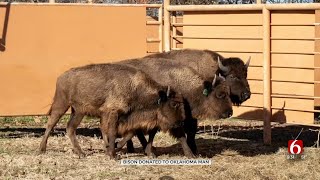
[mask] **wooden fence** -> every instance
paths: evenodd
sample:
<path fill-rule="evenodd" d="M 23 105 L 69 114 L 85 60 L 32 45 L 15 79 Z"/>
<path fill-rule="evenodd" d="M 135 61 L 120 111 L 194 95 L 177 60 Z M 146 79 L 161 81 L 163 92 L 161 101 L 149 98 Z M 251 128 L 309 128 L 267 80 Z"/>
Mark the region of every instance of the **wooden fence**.
<path fill-rule="evenodd" d="M 233 116 L 254 119 L 264 119 L 265 125 L 265 143 L 271 143 L 271 129 L 270 122 L 274 121 L 307 125 L 315 125 L 315 114 L 319 113 L 319 110 L 315 110 L 319 104 L 319 82 L 320 76 L 319 69 L 320 41 L 319 37 L 320 33 L 320 4 L 268 4 L 238 5 L 198 5 L 194 6 L 176 5 L 169 5 L 165 1 L 164 6 L 164 12 L 169 18 L 164 17 L 164 19 L 170 19 L 170 12 L 183 11 L 183 23 L 177 23 L 174 21 L 164 21 L 164 42 L 166 51 L 173 49 L 181 49 L 176 47 L 174 43 L 170 43 L 170 39 L 183 39 L 183 48 L 210 49 L 218 52 L 227 57 L 239 57 L 245 60 L 251 56 L 251 63 L 248 72 L 248 77 L 250 86 L 253 96 L 240 107 L 234 107 L 235 115 Z M 183 27 L 183 35 L 178 35 L 174 32 L 170 34 L 171 27 Z"/>

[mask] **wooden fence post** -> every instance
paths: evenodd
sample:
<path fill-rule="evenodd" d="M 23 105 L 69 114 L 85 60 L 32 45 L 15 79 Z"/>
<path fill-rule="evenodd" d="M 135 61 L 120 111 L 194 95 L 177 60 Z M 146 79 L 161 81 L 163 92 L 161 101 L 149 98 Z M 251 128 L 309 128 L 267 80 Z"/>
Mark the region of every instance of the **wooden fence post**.
<path fill-rule="evenodd" d="M 170 0 L 165 0 L 163 1 L 164 13 L 164 39 L 163 37 L 164 43 L 164 50 L 167 51 L 165 52 L 170 51 L 170 13 L 167 9 L 169 5 L 170 7 Z"/>
<path fill-rule="evenodd" d="M 263 62 L 264 60 L 263 67 L 263 71 L 264 77 L 263 75 L 264 88 L 263 92 L 264 100 L 264 105 L 263 103 L 264 111 L 264 132 L 263 136 L 265 145 L 266 144 L 271 144 L 271 92 L 271 61 L 270 46 L 271 42 L 270 37 L 270 28 L 271 30 L 270 23 L 270 10 L 268 10 L 264 5 L 263 10 L 263 44 L 264 42 L 263 49 Z"/>

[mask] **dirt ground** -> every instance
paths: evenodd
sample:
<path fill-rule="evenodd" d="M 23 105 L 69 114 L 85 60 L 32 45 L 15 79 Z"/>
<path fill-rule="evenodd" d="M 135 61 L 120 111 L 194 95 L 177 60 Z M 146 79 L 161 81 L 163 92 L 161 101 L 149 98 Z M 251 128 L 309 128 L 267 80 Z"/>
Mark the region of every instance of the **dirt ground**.
<path fill-rule="evenodd" d="M 272 138 L 272 146 L 263 145 L 262 137 L 263 133 L 262 122 L 238 120 L 231 119 L 222 121 L 205 121 L 200 123 L 196 140 L 201 158 L 212 159 L 212 165 L 194 166 L 179 165 L 173 166 L 126 166 L 120 165 L 119 161 L 111 160 L 103 153 L 102 142 L 97 120 L 86 119 L 77 132 L 81 146 L 88 155 L 84 158 L 80 158 L 73 154 L 70 141 L 65 135 L 65 121 L 59 124 L 48 141 L 48 149 L 46 154 L 38 155 L 38 147 L 44 131 L 45 118 L 34 117 L 30 119 L 16 119 L 0 118 L 0 179 L 224 179 L 320 179 L 320 149 L 315 147 L 319 133 L 310 131 L 309 127 L 295 126 L 273 125 Z M 177 141 L 166 134 L 158 133 L 155 140 L 157 159 L 185 159 L 180 145 Z M 286 160 L 288 140 L 296 137 L 303 127 L 303 131 L 298 139 L 303 139 L 305 160 Z M 122 159 L 148 159 L 141 153 L 142 149 L 136 138 L 134 138 L 136 153 L 127 155 L 125 148 L 120 153 Z"/>

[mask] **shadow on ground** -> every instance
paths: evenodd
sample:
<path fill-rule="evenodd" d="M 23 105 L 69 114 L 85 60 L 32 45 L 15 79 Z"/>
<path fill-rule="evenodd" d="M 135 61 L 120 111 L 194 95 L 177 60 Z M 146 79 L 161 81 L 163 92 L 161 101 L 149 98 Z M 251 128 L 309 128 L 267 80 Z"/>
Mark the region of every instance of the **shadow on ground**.
<path fill-rule="evenodd" d="M 286 148 L 287 146 L 288 140 L 293 139 L 298 135 L 303 127 L 303 130 L 299 137 L 299 139 L 303 140 L 305 148 L 313 146 L 317 140 L 317 132 L 309 131 L 309 127 L 297 126 L 273 127 L 272 132 L 272 145 L 268 146 L 263 144 L 263 127 L 261 126 L 250 127 L 236 126 L 229 126 L 220 126 L 221 129 L 218 135 L 211 136 L 212 132 L 208 130 L 212 128 L 210 126 L 204 127 L 199 127 L 198 135 L 201 135 L 196 140 L 199 153 L 202 157 L 212 157 L 220 154 L 225 150 L 233 150 L 244 156 L 255 156 L 265 154 L 271 154 L 277 152 L 282 147 Z M 40 137 L 44 134 L 45 128 L 0 128 L 0 138 Z M 166 147 L 156 147 L 156 154 L 159 155 L 169 154 L 170 156 L 175 155 L 183 155 L 183 152 L 179 143 Z M 99 128 L 77 128 L 77 135 L 92 137 L 96 136 L 101 138 L 101 134 Z M 56 136 L 66 135 L 65 128 L 56 128 L 52 135 Z M 140 152 L 143 150 L 139 147 L 135 151 Z M 214 131 L 219 128 L 218 126 L 213 126 Z M 206 132 L 202 131 L 206 128 Z"/>

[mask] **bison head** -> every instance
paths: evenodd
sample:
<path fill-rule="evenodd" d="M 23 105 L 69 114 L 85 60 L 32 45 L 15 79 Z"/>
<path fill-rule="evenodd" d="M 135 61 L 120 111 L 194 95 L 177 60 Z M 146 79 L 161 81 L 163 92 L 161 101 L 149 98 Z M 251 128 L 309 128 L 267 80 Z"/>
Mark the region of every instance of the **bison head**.
<path fill-rule="evenodd" d="M 247 79 L 247 75 L 248 67 L 250 62 L 250 58 L 248 59 L 246 63 L 245 63 L 239 58 L 225 58 L 222 62 L 219 57 L 218 55 L 218 59 L 219 73 L 221 73 L 226 80 L 227 85 L 229 85 L 231 89 L 231 94 L 230 96 L 233 104 L 238 105 L 239 105 L 245 101 L 250 98 L 251 94 L 249 85 Z"/>
<path fill-rule="evenodd" d="M 161 91 L 159 91 L 159 98 L 158 103 L 161 107 L 159 108 L 158 115 L 159 122 L 162 130 L 166 130 L 167 129 L 172 128 L 172 126 L 180 126 L 184 123 L 182 123 L 185 119 L 184 101 L 183 97 L 180 93 L 176 93 L 174 90 L 170 90 L 170 87 L 168 87 L 167 92 Z M 163 125 L 168 127 L 163 127 Z"/>
<path fill-rule="evenodd" d="M 227 118 L 231 117 L 233 113 L 232 107 L 232 103 L 230 97 L 230 88 L 227 84 L 224 77 L 215 75 L 214 80 L 211 82 L 207 82 L 207 80 L 204 84 L 204 88 L 203 93 L 206 97 L 204 104 L 205 114 L 202 114 L 203 118 L 215 118 L 213 119 Z"/>

